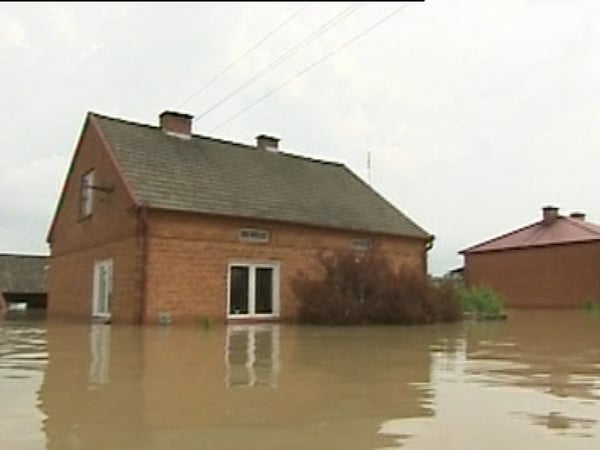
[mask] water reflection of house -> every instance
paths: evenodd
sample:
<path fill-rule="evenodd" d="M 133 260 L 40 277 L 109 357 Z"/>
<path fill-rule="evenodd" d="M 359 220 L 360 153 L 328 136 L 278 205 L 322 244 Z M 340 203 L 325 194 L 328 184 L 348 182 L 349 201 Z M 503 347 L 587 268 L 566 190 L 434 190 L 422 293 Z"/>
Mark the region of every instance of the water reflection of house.
<path fill-rule="evenodd" d="M 249 325 L 245 326 L 227 326 L 227 336 L 225 350 L 226 374 L 225 384 L 229 387 L 249 387 L 261 385 L 273 387 L 277 387 L 280 360 L 279 353 L 280 338 L 278 326 L 268 325 Z"/>
<path fill-rule="evenodd" d="M 431 414 L 429 381 L 430 363 L 428 349 L 431 342 L 423 333 L 387 328 L 345 330 L 320 328 L 271 327 L 255 326 L 202 330 L 188 328 L 122 328 L 114 325 L 108 334 L 89 332 L 77 327 L 64 330 L 50 327 L 48 335 L 49 363 L 40 396 L 41 408 L 48 416 L 45 427 L 50 449 L 93 448 L 217 448 L 221 449 L 256 448 L 335 448 L 358 449 L 380 447 L 386 443 L 377 433 L 381 424 L 392 418 L 425 416 Z"/>
<path fill-rule="evenodd" d="M 109 449 L 123 449 L 144 448 L 144 436 L 142 424 L 143 397 L 140 385 L 140 372 L 143 360 L 141 336 L 125 328 L 113 329 L 105 324 L 88 327 L 57 325 L 48 324 L 47 336 L 48 363 L 39 396 L 39 407 L 47 417 L 44 424 L 48 450 Z"/>
<path fill-rule="evenodd" d="M 46 308 L 46 268 L 48 264 L 48 257 L 40 255 L 4 254 L 0 254 L 0 314 L 4 308 L 17 307 L 21 305 L 31 308 Z"/>
<path fill-rule="evenodd" d="M 102 324 L 95 324 L 90 327 L 90 360 L 88 381 L 90 385 L 107 384 L 110 379 L 110 346 L 111 328 Z"/>
<path fill-rule="evenodd" d="M 341 333 L 338 329 L 284 327 L 280 329 L 248 326 L 206 336 L 202 345 L 189 345 L 184 331 L 169 330 L 169 337 L 154 336 L 155 342 L 146 341 L 153 352 L 146 352 L 144 384 L 147 402 L 157 407 L 147 410 L 146 421 L 161 448 L 187 448 L 199 442 L 210 448 L 248 448 L 258 437 L 282 442 L 280 448 L 371 448 L 381 443 L 376 436 L 380 423 L 391 417 L 422 416 L 432 413 L 427 406 L 427 390 L 421 390 L 417 385 L 429 382 L 429 357 L 427 343 L 408 331 L 399 341 L 397 332 L 383 328 Z M 179 394 L 165 395 L 164 379 L 175 385 Z M 215 340 L 221 340 L 220 351 L 215 351 Z M 190 379 L 201 381 L 190 384 Z M 186 371 L 178 370 L 184 364 Z"/>
<path fill-rule="evenodd" d="M 541 389 L 559 397 L 574 397 L 600 400 L 598 367 L 600 367 L 600 351 L 598 345 L 600 341 L 600 321 L 579 311 L 563 311 L 558 313 L 551 311 L 514 311 L 507 322 L 499 324 L 471 324 L 467 329 L 467 359 L 471 362 L 470 371 L 485 375 L 491 383 L 507 384 Z M 480 367 L 477 362 L 484 363 Z"/>

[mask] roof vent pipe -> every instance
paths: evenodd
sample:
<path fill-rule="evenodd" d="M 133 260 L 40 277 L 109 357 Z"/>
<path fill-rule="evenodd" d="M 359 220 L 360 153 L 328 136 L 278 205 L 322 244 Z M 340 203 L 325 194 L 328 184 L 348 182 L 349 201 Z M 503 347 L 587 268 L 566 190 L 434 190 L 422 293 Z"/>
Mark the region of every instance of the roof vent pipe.
<path fill-rule="evenodd" d="M 586 216 L 585 213 L 581 212 L 572 212 L 570 215 L 571 218 L 578 220 L 585 221 Z"/>
<path fill-rule="evenodd" d="M 559 208 L 554 206 L 547 206 L 542 208 L 543 214 L 543 221 L 542 221 L 544 225 L 550 225 L 554 223 L 558 218 L 559 214 L 558 215 Z"/>
<path fill-rule="evenodd" d="M 278 151 L 278 144 L 280 139 L 270 136 L 263 134 L 256 136 L 256 145 L 259 150 L 266 150 L 275 152 Z"/>

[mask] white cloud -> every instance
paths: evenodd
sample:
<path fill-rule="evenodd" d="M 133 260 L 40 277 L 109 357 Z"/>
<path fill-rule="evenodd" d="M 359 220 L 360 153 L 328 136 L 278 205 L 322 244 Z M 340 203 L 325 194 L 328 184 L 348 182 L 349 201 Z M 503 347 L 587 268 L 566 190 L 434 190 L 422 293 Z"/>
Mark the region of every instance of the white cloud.
<path fill-rule="evenodd" d="M 0 13 L 0 42 L 3 46 L 16 47 L 21 47 L 25 45 L 26 41 L 26 29 L 23 23 L 18 19 L 13 17 L 2 15 Z"/>
<path fill-rule="evenodd" d="M 429 265 L 438 274 L 459 264 L 458 249 L 537 219 L 540 206 L 554 202 L 567 209 L 584 209 L 592 220 L 600 221 L 600 208 L 596 203 L 599 133 L 597 123 L 600 69 L 600 3 L 595 0 L 482 2 L 474 0 L 431 0 L 411 6 L 218 131 L 218 136 L 250 143 L 260 131 L 281 136 L 283 149 L 344 162 L 366 178 L 366 153 L 372 151 L 372 185 L 437 238 Z M 0 188 L 1 231 L 0 250 L 42 246 L 51 213 L 86 111 L 91 110 L 155 124 L 158 113 L 181 102 L 302 5 L 294 4 L 197 4 L 56 5 L 10 6 L 0 13 L 0 48 L 11 49 L 2 53 L 0 131 L 3 137 Z M 206 132 L 399 6 L 370 2 L 195 125 L 196 132 Z M 203 111 L 347 6 L 339 3 L 312 4 L 269 41 L 182 109 L 195 113 Z"/>
<path fill-rule="evenodd" d="M 10 251 L 46 252 L 45 235 L 58 199 L 58 187 L 62 181 L 69 160 L 65 156 L 55 155 L 49 157 L 37 159 L 21 165 L 4 166 L 0 171 L 0 197 L 2 201 L 0 205 L 0 248 L 3 252 Z"/>

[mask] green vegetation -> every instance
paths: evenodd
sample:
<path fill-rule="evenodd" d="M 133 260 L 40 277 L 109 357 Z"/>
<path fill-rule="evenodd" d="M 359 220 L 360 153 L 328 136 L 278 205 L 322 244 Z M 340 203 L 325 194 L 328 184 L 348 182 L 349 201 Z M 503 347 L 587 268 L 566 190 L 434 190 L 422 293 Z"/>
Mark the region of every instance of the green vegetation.
<path fill-rule="evenodd" d="M 171 314 L 168 312 L 159 312 L 158 315 L 158 324 L 161 325 L 170 325 L 172 321 Z"/>
<path fill-rule="evenodd" d="M 589 314 L 595 316 L 600 316 L 600 302 L 596 299 L 590 299 L 585 302 L 584 307 L 585 311 Z"/>
<path fill-rule="evenodd" d="M 205 330 L 208 330 L 213 327 L 211 326 L 213 325 L 212 321 L 209 317 L 203 316 L 202 318 L 201 316 L 200 323 L 201 327 Z"/>
<path fill-rule="evenodd" d="M 302 274 L 295 279 L 293 285 L 296 296 L 300 300 L 299 320 L 306 323 L 336 325 L 365 324 L 418 324 L 456 321 L 461 319 L 462 313 L 456 291 L 449 280 L 435 283 L 413 269 L 397 269 L 384 257 L 374 249 L 364 253 L 348 252 L 327 255 L 320 258 L 320 267 L 309 276 Z"/>
<path fill-rule="evenodd" d="M 504 301 L 501 295 L 489 287 L 481 286 L 472 288 L 468 288 L 464 286 L 459 286 L 457 291 L 463 311 L 467 315 L 471 315 L 477 318 L 500 318 L 505 316 L 505 312 Z"/>

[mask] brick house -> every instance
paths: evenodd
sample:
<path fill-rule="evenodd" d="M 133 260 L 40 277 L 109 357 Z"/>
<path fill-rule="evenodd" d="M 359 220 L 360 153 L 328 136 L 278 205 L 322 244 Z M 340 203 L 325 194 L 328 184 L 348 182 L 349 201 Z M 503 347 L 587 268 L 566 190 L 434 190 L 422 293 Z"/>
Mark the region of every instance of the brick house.
<path fill-rule="evenodd" d="M 278 139 L 263 135 L 257 137 L 256 147 L 191 134 L 192 116 L 175 112 L 163 112 L 158 127 L 111 118 L 92 113 L 87 115 L 48 235 L 51 253 L 48 281 L 48 316 L 78 319 L 97 317 L 122 322 L 154 323 L 159 320 L 176 321 L 247 319 L 293 320 L 298 310 L 290 282 L 300 272 L 314 270 L 316 256 L 323 251 L 350 250 L 360 251 L 375 245 L 395 263 L 426 274 L 426 246 L 432 237 L 395 208 L 342 164 L 322 161 L 285 153 L 278 149 Z"/>
<path fill-rule="evenodd" d="M 558 208 L 550 206 L 543 208 L 542 220 L 461 251 L 465 258 L 464 273 L 466 283 L 471 286 L 486 285 L 503 294 L 509 307 L 580 307 L 588 301 L 600 299 L 600 226 L 586 221 L 584 213 L 573 213 L 569 216 L 560 215 Z"/>

